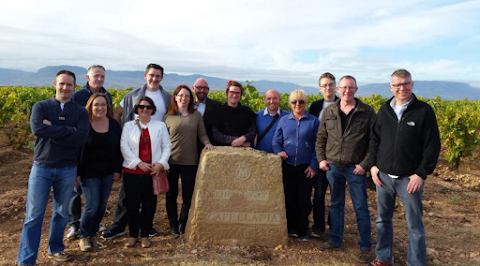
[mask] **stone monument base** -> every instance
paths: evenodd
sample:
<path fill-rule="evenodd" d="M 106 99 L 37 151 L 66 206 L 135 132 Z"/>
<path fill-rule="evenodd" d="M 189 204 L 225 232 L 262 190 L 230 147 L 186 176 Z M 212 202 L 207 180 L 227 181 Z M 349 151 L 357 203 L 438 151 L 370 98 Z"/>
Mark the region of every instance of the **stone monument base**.
<path fill-rule="evenodd" d="M 196 179 L 195 188 L 186 229 L 186 236 L 189 242 L 204 245 L 254 246 L 268 246 L 273 247 L 286 244 L 288 238 L 282 177 L 281 158 L 273 154 L 263 152 L 249 148 L 219 147 L 212 151 L 206 150 L 202 153 Z"/>

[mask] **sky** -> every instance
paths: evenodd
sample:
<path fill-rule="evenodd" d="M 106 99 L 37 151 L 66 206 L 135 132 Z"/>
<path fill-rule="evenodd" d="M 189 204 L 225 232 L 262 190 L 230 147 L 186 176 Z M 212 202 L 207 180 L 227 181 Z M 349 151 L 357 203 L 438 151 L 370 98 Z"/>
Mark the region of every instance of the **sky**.
<path fill-rule="evenodd" d="M 356 77 L 359 85 L 388 82 L 390 75 L 395 69 L 404 68 L 410 71 L 414 80 L 433 80 L 465 82 L 480 88 L 480 0 L 468 1 L 440 0 L 404 0 L 400 1 L 368 0 L 363 1 L 353 0 L 328 1 L 322 0 L 204 0 L 200 1 L 98 0 L 67 1 L 63 0 L 24 0 L 16 1 L 0 0 L 0 68 L 34 71 L 46 66 L 66 65 L 87 67 L 93 64 L 100 64 L 111 70 L 143 70 L 148 63 L 158 63 L 164 67 L 166 73 L 195 74 L 238 80 L 264 80 L 292 82 L 305 86 L 316 86 L 320 74 L 328 71 L 339 77 L 347 74 Z"/>

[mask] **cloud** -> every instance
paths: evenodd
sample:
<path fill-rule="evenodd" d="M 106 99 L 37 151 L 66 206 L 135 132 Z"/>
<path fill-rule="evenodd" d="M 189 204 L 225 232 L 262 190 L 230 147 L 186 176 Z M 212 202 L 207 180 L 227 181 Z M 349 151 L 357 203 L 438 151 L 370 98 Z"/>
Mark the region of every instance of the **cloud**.
<path fill-rule="evenodd" d="M 366 2 L 348 0 L 339 2 L 321 1 L 252 0 L 232 1 L 209 0 L 199 1 L 138 1 L 114 0 L 100 1 L 86 0 L 81 2 L 52 0 L 38 1 L 29 0 L 18 2 L 8 1 L 0 11 L 0 67 L 13 68 L 32 71 L 47 65 L 62 64 L 88 66 L 96 62 L 115 70 L 139 70 L 152 61 L 163 65 L 167 71 L 187 74 L 196 73 L 236 79 L 267 79 L 292 82 L 315 86 L 319 74 L 328 70 L 338 76 L 351 74 L 359 78 L 359 83 L 384 82 L 391 72 L 400 65 L 412 69 L 414 76 L 423 79 L 462 79 L 479 80 L 473 74 L 480 70 L 474 54 L 480 54 L 479 19 L 480 1 L 444 1 L 408 0 L 397 2 L 375 0 Z M 458 46 L 468 50 L 471 55 L 458 53 Z M 438 54 L 433 54 L 431 47 L 438 47 Z"/>

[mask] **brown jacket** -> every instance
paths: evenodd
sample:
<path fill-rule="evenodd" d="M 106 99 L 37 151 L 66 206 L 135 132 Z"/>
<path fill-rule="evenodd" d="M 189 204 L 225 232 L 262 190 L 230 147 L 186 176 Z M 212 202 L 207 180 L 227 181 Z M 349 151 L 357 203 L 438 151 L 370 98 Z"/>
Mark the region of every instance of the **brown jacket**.
<path fill-rule="evenodd" d="M 318 162 L 326 160 L 337 166 L 344 166 L 358 164 L 362 166 L 365 170 L 368 170 L 368 150 L 371 130 L 375 116 L 375 112 L 372 107 L 355 98 L 357 102 L 356 107 L 350 112 L 354 112 L 347 118 L 346 128 L 342 136 L 342 126 L 339 105 L 341 100 L 338 100 L 333 104 L 326 108 L 323 114 L 317 135 L 316 150 Z"/>

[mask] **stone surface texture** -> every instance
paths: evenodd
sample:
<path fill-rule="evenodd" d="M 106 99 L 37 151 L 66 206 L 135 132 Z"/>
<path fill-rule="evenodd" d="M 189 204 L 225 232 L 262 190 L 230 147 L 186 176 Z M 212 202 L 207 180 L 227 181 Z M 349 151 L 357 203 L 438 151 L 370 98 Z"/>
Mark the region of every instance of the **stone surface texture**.
<path fill-rule="evenodd" d="M 202 245 L 253 246 L 264 246 L 273 247 L 287 244 L 287 233 L 281 163 L 281 157 L 249 148 L 225 147 L 216 147 L 211 151 L 203 151 L 197 174 L 195 188 L 186 231 L 186 235 L 189 242 Z"/>

